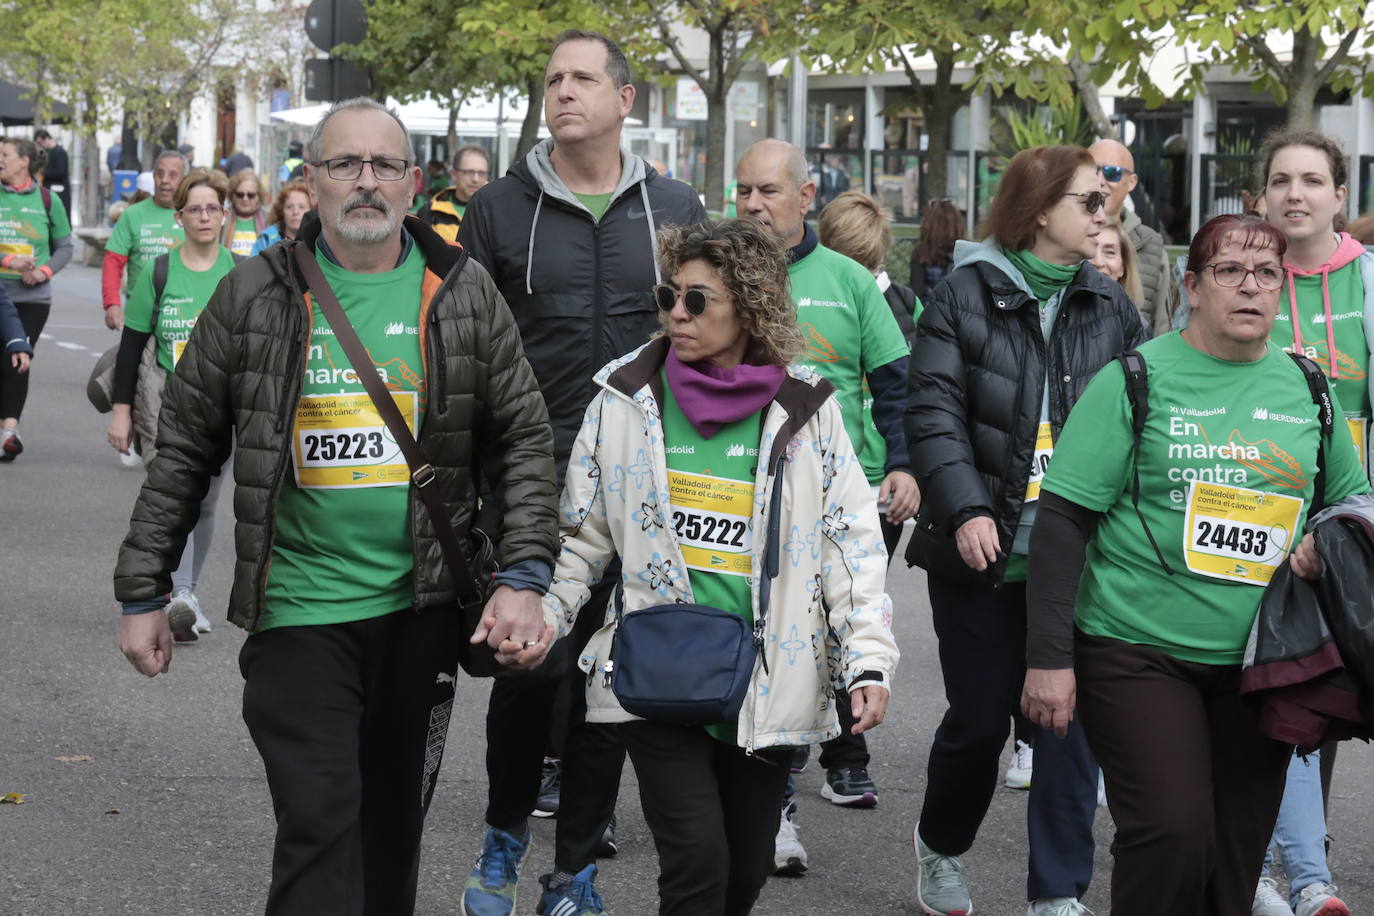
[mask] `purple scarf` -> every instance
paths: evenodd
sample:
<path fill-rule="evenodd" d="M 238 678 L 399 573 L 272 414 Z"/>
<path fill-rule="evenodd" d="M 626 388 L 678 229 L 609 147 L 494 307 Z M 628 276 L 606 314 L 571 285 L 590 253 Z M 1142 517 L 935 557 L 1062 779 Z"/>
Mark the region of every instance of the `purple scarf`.
<path fill-rule="evenodd" d="M 751 416 L 773 399 L 786 376 L 786 369 L 782 366 L 741 364 L 731 369 L 720 369 L 703 362 L 688 364 L 682 362 L 670 346 L 665 363 L 665 371 L 669 387 L 684 415 L 699 435 L 709 439 L 724 425 Z"/>

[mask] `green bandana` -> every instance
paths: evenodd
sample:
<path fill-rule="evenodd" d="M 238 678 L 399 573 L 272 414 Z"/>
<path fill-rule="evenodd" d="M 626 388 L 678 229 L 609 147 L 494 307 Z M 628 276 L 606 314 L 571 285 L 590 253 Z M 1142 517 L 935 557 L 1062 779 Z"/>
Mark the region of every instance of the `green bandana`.
<path fill-rule="evenodd" d="M 1081 264 L 1063 266 L 1049 263 L 1027 250 L 1018 251 L 1004 250 L 1005 255 L 1015 265 L 1029 285 L 1032 293 L 1042 304 L 1069 284 L 1078 271 Z"/>

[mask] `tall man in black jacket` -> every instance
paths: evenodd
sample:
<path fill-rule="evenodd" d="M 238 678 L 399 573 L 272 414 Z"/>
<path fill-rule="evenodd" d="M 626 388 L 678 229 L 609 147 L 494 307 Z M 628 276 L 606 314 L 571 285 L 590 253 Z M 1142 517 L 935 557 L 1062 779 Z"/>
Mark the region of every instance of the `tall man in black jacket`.
<path fill-rule="evenodd" d="M 472 257 L 487 268 L 512 309 L 551 416 L 560 483 L 585 410 L 596 390 L 592 377 L 604 364 L 644 343 L 659 326 L 650 288 L 661 279 L 655 258 L 655 231 L 664 224 L 692 225 L 705 219 L 704 209 L 690 186 L 658 175 L 644 160 L 619 146 L 623 122 L 632 108 L 635 92 L 623 53 L 610 39 L 595 33 L 568 31 L 556 39 L 546 71 L 545 117 L 552 137 L 540 143 L 506 175 L 472 196 L 457 237 Z M 571 638 L 556 646 L 549 661 L 530 675 L 497 679 L 492 691 L 487 728 L 489 795 L 486 838 L 462 897 L 467 916 L 507 916 L 514 908 L 515 882 L 530 839 L 526 819 L 539 797 L 541 770 L 558 684 L 566 681 L 571 691 L 553 874 L 545 877 L 539 912 L 548 913 L 571 899 L 573 913 L 601 912 L 592 883 L 597 846 L 614 809 L 625 752 L 610 728 L 584 723 L 583 679 L 575 664 L 578 651 L 597 628 L 619 570 L 615 566 L 595 590 Z"/>

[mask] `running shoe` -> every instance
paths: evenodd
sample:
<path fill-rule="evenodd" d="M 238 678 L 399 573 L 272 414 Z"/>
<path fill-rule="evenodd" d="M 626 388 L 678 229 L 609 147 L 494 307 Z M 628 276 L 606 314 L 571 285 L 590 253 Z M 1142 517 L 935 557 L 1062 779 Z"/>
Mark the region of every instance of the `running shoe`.
<path fill-rule="evenodd" d="M 462 911 L 465 916 L 511 916 L 515 908 L 519 869 L 532 844 L 528 834 L 523 838 L 495 828 L 488 828 L 481 851 L 466 881 L 462 897 Z"/>
<path fill-rule="evenodd" d="M 780 819 L 779 828 L 775 841 L 775 876 L 800 877 L 808 870 L 807 854 L 799 839 L 794 818 L 797 809 L 794 803 L 784 806 Z"/>
<path fill-rule="evenodd" d="M 596 853 L 599 858 L 611 858 L 618 854 L 618 843 L 616 837 L 616 815 L 612 813 L 599 841 Z"/>
<path fill-rule="evenodd" d="M 0 462 L 13 462 L 24 449 L 23 443 L 16 429 L 7 429 L 0 431 Z"/>
<path fill-rule="evenodd" d="M 1350 912 L 1346 904 L 1336 896 L 1337 889 L 1333 884 L 1312 884 L 1305 887 L 1299 892 L 1294 912 L 1296 916 L 1349 916 Z"/>
<path fill-rule="evenodd" d="M 1005 776 L 1005 784 L 1008 788 L 1019 789 L 1029 789 L 1031 784 L 1033 763 L 1033 746 L 1017 739 L 1015 750 Z"/>
<path fill-rule="evenodd" d="M 561 784 L 561 760 L 553 758 L 545 758 L 543 764 L 539 791 L 532 815 L 536 817 L 545 818 L 556 816 L 560 806 Z"/>
<path fill-rule="evenodd" d="M 593 863 L 581 870 L 567 883 L 558 887 L 549 887 L 553 875 L 542 875 L 539 881 L 544 890 L 535 912 L 540 916 L 609 916 L 594 886 L 596 867 Z"/>
<path fill-rule="evenodd" d="M 196 627 L 197 617 L 195 608 L 191 602 L 195 599 L 189 591 L 180 590 L 171 596 L 171 600 L 164 608 L 175 643 L 185 643 L 197 641 L 199 637 Z"/>
<path fill-rule="evenodd" d="M 825 783 L 821 789 L 821 796 L 839 806 L 859 808 L 870 808 L 876 806 L 878 802 L 877 787 L 863 767 L 836 767 L 828 769 Z"/>
<path fill-rule="evenodd" d="M 1283 895 L 1278 892 L 1275 879 L 1265 876 L 1259 880 L 1252 906 L 1252 916 L 1294 916 L 1293 912 Z"/>
<path fill-rule="evenodd" d="M 1082 916 L 1093 913 L 1075 897 L 1061 897 L 1032 901 L 1029 905 L 1026 916 Z"/>
<path fill-rule="evenodd" d="M 210 621 L 205 615 L 195 594 L 188 589 L 182 589 L 173 591 L 172 596 L 174 600 L 179 597 L 183 598 L 191 608 L 195 615 L 194 631 L 198 634 L 208 633 L 212 631 L 212 626 Z"/>
<path fill-rule="evenodd" d="M 963 875 L 964 865 L 959 857 L 942 855 L 929 849 L 919 837 L 919 825 L 913 832 L 913 840 L 918 858 L 917 883 L 917 902 L 923 912 L 932 916 L 972 916 L 974 911 L 967 883 Z"/>
<path fill-rule="evenodd" d="M 790 772 L 793 774 L 804 772 L 809 761 L 810 749 L 810 745 L 803 745 L 795 748 L 790 765 Z"/>

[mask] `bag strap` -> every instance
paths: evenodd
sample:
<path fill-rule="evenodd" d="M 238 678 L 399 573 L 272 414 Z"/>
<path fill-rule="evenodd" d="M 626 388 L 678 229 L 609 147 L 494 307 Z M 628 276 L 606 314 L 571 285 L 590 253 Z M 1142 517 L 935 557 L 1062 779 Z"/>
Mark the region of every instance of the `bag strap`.
<path fill-rule="evenodd" d="M 1131 411 L 1132 429 L 1132 461 L 1131 498 L 1133 508 L 1161 566 L 1168 575 L 1173 575 L 1173 571 L 1165 559 L 1159 546 L 1139 507 L 1140 497 L 1140 484 L 1138 466 L 1141 440 L 1148 414 L 1148 370 L 1146 362 L 1138 350 L 1131 349 L 1120 354 L 1116 358 L 1121 365 L 1125 376 L 1126 392 Z"/>
<path fill-rule="evenodd" d="M 1326 444 L 1335 427 L 1334 407 L 1331 398 L 1329 384 L 1325 374 L 1313 360 L 1297 352 L 1289 352 L 1290 356 L 1303 372 L 1313 401 L 1318 407 L 1318 417 L 1321 428 L 1321 434 L 1317 459 L 1318 471 L 1315 479 L 1312 506 L 1309 516 L 1325 507 L 1326 463 Z"/>
<path fill-rule="evenodd" d="M 150 327 L 156 329 L 161 309 L 161 300 L 165 291 L 168 278 L 170 259 L 170 253 L 165 253 L 154 258 L 152 269 L 152 282 L 154 294 L 154 298 L 150 323 Z"/>
<path fill-rule="evenodd" d="M 309 244 L 298 241 L 293 247 L 297 263 L 315 300 L 319 305 L 345 354 L 387 428 L 402 452 L 411 473 L 410 479 L 428 513 L 460 601 L 464 605 L 476 604 L 480 599 L 466 553 L 455 531 L 435 482 L 437 475 L 412 434 L 394 400 L 374 370 L 371 360 L 323 274 Z"/>

